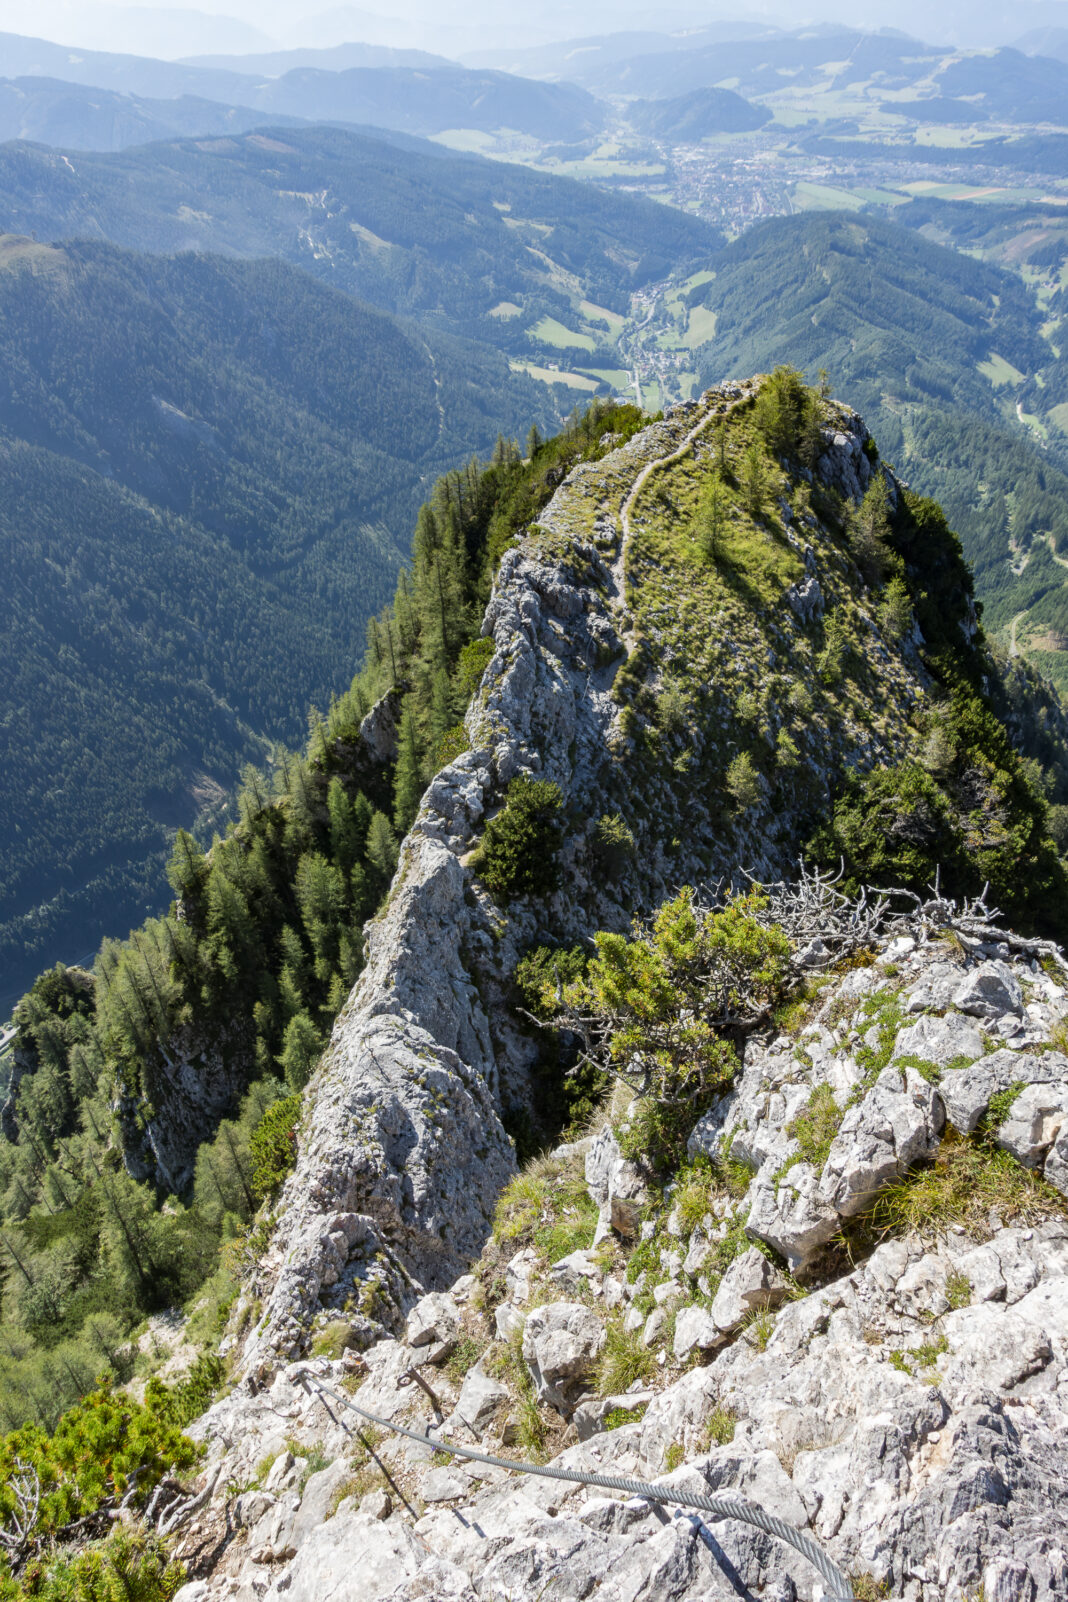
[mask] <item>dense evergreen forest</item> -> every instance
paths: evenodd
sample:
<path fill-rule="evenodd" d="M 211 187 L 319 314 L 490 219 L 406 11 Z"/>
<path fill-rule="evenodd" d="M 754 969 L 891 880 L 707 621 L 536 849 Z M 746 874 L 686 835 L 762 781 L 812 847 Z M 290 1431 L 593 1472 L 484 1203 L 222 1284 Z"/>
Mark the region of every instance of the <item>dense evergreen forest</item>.
<path fill-rule="evenodd" d="M 426 780 L 465 742 L 460 720 L 492 648 L 477 637 L 495 563 L 575 461 L 593 461 L 646 421 L 636 408 L 596 406 L 546 443 L 531 435 L 525 464 L 516 445 L 500 440 L 490 463 L 446 474 L 418 515 L 409 567 L 402 568 L 392 601 L 369 622 L 364 668 L 314 728 L 303 755 L 281 754 L 272 769 L 247 768 L 238 818 L 207 854 L 182 830 L 168 868 L 175 899 L 167 916 L 150 920 L 124 943 L 106 941 L 92 969 L 57 967 L 42 975 L 17 1007 L 16 1090 L 4 1113 L 0 1166 L 0 1428 L 32 1415 L 49 1426 L 104 1368 L 125 1377 L 135 1359 L 126 1337 L 146 1313 L 184 1301 L 206 1283 L 193 1333 L 205 1339 L 218 1329 L 235 1289 L 241 1263 L 259 1240 L 246 1226 L 293 1160 L 290 1136 L 300 1091 L 363 961 L 361 926 L 381 901 Z M 168 1114 L 168 1069 L 177 1057 L 204 1062 L 221 1052 L 226 1061 L 232 1104 L 174 1197 L 154 1158 L 154 1122 Z M 397 728 L 395 760 L 376 763 L 359 733 L 361 720 L 385 695 Z"/>
<path fill-rule="evenodd" d="M 552 420 L 548 389 L 510 371 L 503 357 L 438 334 L 420 334 L 281 263 L 143 257 L 100 243 L 50 247 L 8 238 L 0 249 L 0 689 L 5 710 L 0 747 L 0 965 L 6 988 L 25 983 L 52 952 L 74 958 L 160 904 L 166 848 L 176 826 L 216 807 L 246 761 L 301 735 L 310 703 L 323 705 L 359 657 L 367 618 L 392 592 L 412 518 L 434 476 L 473 447 L 488 450 L 501 422 L 512 432 Z"/>
<path fill-rule="evenodd" d="M 1068 368 L 1055 351 L 1065 347 L 1061 291 L 1042 314 L 1020 277 L 876 219 L 835 213 L 780 219 L 754 228 L 717 257 L 717 278 L 693 292 L 691 299 L 716 311 L 716 336 L 702 352 L 702 382 L 791 361 L 812 375 L 825 368 L 836 391 L 858 408 L 903 476 L 944 505 L 962 539 L 991 630 L 1008 631 L 1012 618 L 1028 609 L 1029 650 L 1042 668 L 1068 689 L 1068 593 L 1059 559 L 1068 555 L 1068 436 L 1057 428 L 1058 406 L 1068 399 Z M 1041 446 L 1015 420 L 1016 402 L 1052 417 Z M 966 221 L 952 213 L 943 226 L 966 231 Z M 1012 372 L 1022 381 L 1019 387 L 1004 387 Z M 921 210 L 914 220 L 918 229 L 931 214 Z"/>

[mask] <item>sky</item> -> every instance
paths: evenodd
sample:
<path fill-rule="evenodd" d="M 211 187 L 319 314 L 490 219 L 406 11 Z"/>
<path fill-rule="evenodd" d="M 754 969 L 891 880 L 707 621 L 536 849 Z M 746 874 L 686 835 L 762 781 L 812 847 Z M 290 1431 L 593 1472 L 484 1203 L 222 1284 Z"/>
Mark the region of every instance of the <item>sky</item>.
<path fill-rule="evenodd" d="M 256 52 L 301 45 L 321 48 L 352 41 L 436 50 L 444 54 L 531 45 L 624 28 L 675 29 L 721 19 L 745 18 L 789 27 L 822 19 L 858 25 L 854 0 L 802 0 L 801 6 L 780 0 L 667 0 L 654 7 L 645 0 L 585 0 L 580 9 L 568 0 L 362 0 L 356 5 L 323 0 L 156 0 L 0 0 L 0 30 L 47 38 L 71 46 L 177 58 L 185 55 Z M 1067 0 L 944 0 L 935 8 L 926 0 L 866 0 L 863 22 L 872 27 L 894 25 L 925 40 L 985 47 L 1010 43 L 1030 29 L 1068 26 Z"/>

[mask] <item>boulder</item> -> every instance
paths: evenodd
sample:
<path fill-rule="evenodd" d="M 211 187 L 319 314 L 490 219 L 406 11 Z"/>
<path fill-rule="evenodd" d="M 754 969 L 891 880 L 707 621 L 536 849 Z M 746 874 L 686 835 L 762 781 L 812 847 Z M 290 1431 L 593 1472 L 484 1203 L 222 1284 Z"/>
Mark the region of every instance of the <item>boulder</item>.
<path fill-rule="evenodd" d="M 550 1278 L 560 1291 L 574 1292 L 586 1285 L 599 1286 L 603 1278 L 603 1270 L 591 1250 L 578 1250 L 556 1261 L 549 1270 Z"/>
<path fill-rule="evenodd" d="M 1045 1083 L 1068 1078 L 1068 1061 L 1058 1053 L 1048 1053 L 1038 1056 L 1002 1049 L 965 1068 L 945 1073 L 939 1084 L 939 1092 L 949 1122 L 962 1133 L 974 1132 L 994 1096 L 1010 1089 L 1017 1084 Z"/>
<path fill-rule="evenodd" d="M 1044 1168 L 1044 1178 L 1068 1197 L 1068 1122 L 1061 1129 L 1045 1161 Z"/>
<path fill-rule="evenodd" d="M 861 1213 L 875 1195 L 936 1146 L 945 1122 L 942 1105 L 935 1088 L 913 1069 L 884 1068 L 873 1087 L 858 1105 L 848 1110 L 832 1144 L 819 1185 L 819 1195 L 841 1218 Z"/>
<path fill-rule="evenodd" d="M 788 1296 L 790 1287 L 786 1279 L 756 1247 L 751 1247 L 732 1262 L 723 1277 L 712 1303 L 710 1318 L 723 1337 L 736 1331 L 753 1311 L 780 1305 Z"/>
<path fill-rule="evenodd" d="M 943 1068 L 956 1059 L 963 1057 L 974 1060 L 983 1055 L 983 1041 L 981 1032 L 972 1020 L 960 1013 L 950 1012 L 943 1016 L 925 1015 L 898 1033 L 893 1054 L 894 1059 L 909 1055 L 929 1061 Z"/>
<path fill-rule="evenodd" d="M 489 1428 L 500 1411 L 510 1405 L 511 1398 L 507 1388 L 477 1367 L 468 1372 L 464 1380 L 451 1422 L 466 1425 L 475 1436 L 481 1438 Z"/>
<path fill-rule="evenodd" d="M 604 1344 L 606 1336 L 604 1327 L 590 1309 L 579 1303 L 560 1301 L 537 1308 L 529 1314 L 524 1330 L 522 1353 L 530 1371 L 538 1399 L 549 1403 L 562 1413 L 569 1413 Z"/>
<path fill-rule="evenodd" d="M 793 1273 L 806 1266 L 838 1231 L 840 1217 L 820 1192 L 820 1175 L 812 1163 L 794 1163 L 778 1180 L 770 1163 L 765 1165 L 749 1190 L 750 1208 L 746 1224 L 746 1233 L 768 1243 L 785 1259 Z"/>
<path fill-rule="evenodd" d="M 530 1293 L 530 1282 L 538 1267 L 538 1259 L 535 1251 L 528 1247 L 515 1254 L 505 1266 L 505 1282 L 509 1299 L 513 1302 L 522 1305 L 527 1301 Z"/>
<path fill-rule="evenodd" d="M 368 1492 L 361 1499 L 359 1505 L 359 1511 L 361 1515 L 379 1521 L 384 1521 L 390 1517 L 393 1510 L 392 1499 L 386 1491 L 380 1489 Z"/>
<path fill-rule="evenodd" d="M 1025 1086 L 1012 1104 L 1007 1117 L 997 1129 L 997 1143 L 1019 1162 L 1027 1168 L 1041 1167 L 1068 1117 L 1068 1082 L 1034 1083 Z"/>
<path fill-rule="evenodd" d="M 605 1430 L 605 1419 L 616 1410 L 633 1411 L 644 1409 L 653 1398 L 654 1391 L 639 1389 L 606 1397 L 592 1397 L 580 1403 L 575 1410 L 572 1419 L 580 1441 L 584 1441 Z"/>
<path fill-rule="evenodd" d="M 953 995 L 952 1004 L 965 1013 L 984 1019 L 997 1019 L 1008 1013 L 1021 1016 L 1023 1012 L 1023 997 L 1020 985 L 1008 964 L 1001 961 L 985 961 L 968 973 Z"/>
<path fill-rule="evenodd" d="M 639 1233 L 642 1210 L 648 1198 L 647 1187 L 636 1165 L 624 1157 L 611 1126 L 606 1126 L 592 1139 L 585 1161 L 585 1175 L 589 1193 L 611 1225 L 618 1233 L 628 1238 L 635 1238 Z"/>
<path fill-rule="evenodd" d="M 706 1352 L 714 1350 L 725 1343 L 727 1338 L 717 1324 L 710 1311 L 702 1306 L 690 1305 L 680 1310 L 676 1318 L 673 1348 L 674 1355 L 677 1361 L 683 1361 L 695 1350 Z"/>
<path fill-rule="evenodd" d="M 407 1345 L 418 1351 L 422 1362 L 441 1363 L 455 1348 L 460 1332 L 460 1315 L 457 1305 L 450 1295 L 442 1293 L 431 1293 L 416 1303 L 409 1313 L 406 1326 Z"/>
<path fill-rule="evenodd" d="M 526 1316 L 520 1309 L 510 1302 L 504 1302 L 497 1307 L 494 1314 L 495 1325 L 498 1337 L 505 1340 L 509 1340 L 524 1327 Z"/>
<path fill-rule="evenodd" d="M 809 576 L 790 587 L 785 594 L 787 602 L 801 622 L 806 625 L 822 617 L 824 609 L 824 597 L 818 580 L 813 576 Z"/>

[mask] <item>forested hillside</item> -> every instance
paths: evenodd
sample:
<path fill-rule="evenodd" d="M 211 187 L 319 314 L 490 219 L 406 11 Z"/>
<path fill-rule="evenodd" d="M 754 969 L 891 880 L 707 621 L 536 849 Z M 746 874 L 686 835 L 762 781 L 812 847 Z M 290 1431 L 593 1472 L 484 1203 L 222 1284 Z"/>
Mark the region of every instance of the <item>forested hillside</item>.
<path fill-rule="evenodd" d="M 1064 689 L 1068 684 L 1068 594 L 1057 558 L 1068 555 L 1068 442 L 1055 427 L 1058 406 L 1068 400 L 1064 362 L 1056 355 L 1059 297 L 1042 312 L 1019 277 L 884 222 L 838 213 L 779 219 L 756 227 L 717 257 L 715 280 L 694 290 L 689 299 L 715 313 L 715 336 L 703 352 L 703 381 L 791 361 L 813 376 L 825 368 L 836 391 L 850 395 L 903 475 L 944 504 L 961 535 L 992 630 L 1009 631 L 1013 618 L 1024 612 L 1030 652 Z M 1041 446 L 1016 420 L 1016 398 L 1053 419 Z M 1022 387 L 1005 387 L 1014 374 Z"/>
<path fill-rule="evenodd" d="M 604 312 L 627 313 L 631 291 L 673 272 L 704 264 L 723 236 L 700 220 L 650 201 L 511 165 L 445 153 L 440 147 L 409 140 L 402 147 L 372 134 L 320 128 L 266 131 L 237 138 L 159 144 L 114 155 L 62 154 L 18 144 L 0 148 L 0 211 L 11 229 L 53 241 L 86 234 L 149 251 L 209 250 L 245 256 L 281 256 L 329 283 L 383 307 L 520 354 L 534 349 L 527 331 L 545 316 L 588 317 L 594 337 L 610 336 Z"/>
<path fill-rule="evenodd" d="M 218 805 L 243 763 L 272 741 L 299 739 L 310 703 L 323 705 L 359 659 L 368 617 L 392 591 L 413 514 L 435 474 L 473 449 L 488 450 L 501 425 L 511 434 L 546 420 L 547 389 L 509 371 L 502 357 L 438 334 L 419 334 L 280 263 L 147 258 L 101 244 L 49 247 L 7 237 L 0 244 L 0 640 L 0 691 L 5 709 L 0 786 L 0 961 L 7 988 L 26 981 L 51 954 L 75 957 L 161 902 L 162 856 L 175 827 Z"/>
<path fill-rule="evenodd" d="M 596 408 L 546 444 L 531 438 L 534 460 L 524 465 L 515 444 L 498 446 L 492 463 L 445 475 L 417 517 L 410 570 L 402 571 L 389 606 L 372 622 L 362 670 L 313 731 L 306 753 L 246 773 L 238 819 L 207 856 L 183 830 L 168 869 L 176 900 L 167 916 L 150 921 L 126 942 L 106 941 L 92 970 L 58 968 L 43 975 L 17 1008 L 16 1093 L 6 1110 L 0 1148 L 0 1424 L 6 1429 L 30 1415 L 48 1424 L 106 1368 L 123 1378 L 134 1360 L 125 1337 L 144 1314 L 186 1299 L 213 1274 L 198 1326 L 202 1337 L 216 1336 L 242 1270 L 263 1237 L 246 1235 L 249 1220 L 292 1163 L 292 1131 L 301 1090 L 363 961 L 362 926 L 381 900 L 427 779 L 465 745 L 460 719 L 493 647 L 477 637 L 495 563 L 574 463 L 596 460 L 645 421 L 635 407 Z M 185 1061 L 198 1115 L 191 1126 L 174 1070 Z M 369 743 L 359 726 L 374 700 L 390 693 Z"/>

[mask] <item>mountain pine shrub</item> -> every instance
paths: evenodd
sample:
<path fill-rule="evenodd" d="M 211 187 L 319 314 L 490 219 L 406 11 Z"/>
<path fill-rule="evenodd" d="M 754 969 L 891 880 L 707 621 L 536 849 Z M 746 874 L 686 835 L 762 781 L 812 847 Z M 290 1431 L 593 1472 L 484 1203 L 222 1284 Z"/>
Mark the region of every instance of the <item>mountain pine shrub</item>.
<path fill-rule="evenodd" d="M 475 866 L 479 875 L 489 888 L 503 898 L 550 892 L 554 888 L 557 876 L 556 855 L 562 836 L 563 796 L 554 782 L 521 777 L 512 781 L 508 788 L 504 807 L 486 826 Z"/>

